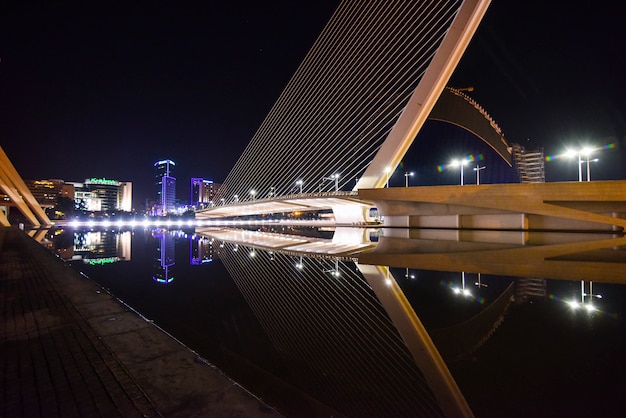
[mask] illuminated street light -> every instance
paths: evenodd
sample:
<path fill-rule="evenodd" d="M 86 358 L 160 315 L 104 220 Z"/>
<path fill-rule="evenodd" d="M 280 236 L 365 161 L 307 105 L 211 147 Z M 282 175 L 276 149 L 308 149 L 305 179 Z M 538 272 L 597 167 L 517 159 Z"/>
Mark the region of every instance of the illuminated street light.
<path fill-rule="evenodd" d="M 480 171 L 485 169 L 486 167 L 487 166 L 482 166 L 478 165 L 472 170 L 476 171 L 476 184 L 479 185 L 480 183 Z"/>
<path fill-rule="evenodd" d="M 338 185 L 339 173 L 335 173 L 329 177 L 324 177 L 323 180 L 328 180 L 333 181 L 334 179 L 335 185 L 335 192 L 338 192 Z"/>
<path fill-rule="evenodd" d="M 586 163 L 586 169 L 587 179 L 586 181 L 590 182 L 590 163 L 593 162 L 600 161 L 597 159 L 591 159 L 591 154 L 598 149 L 587 147 L 585 147 L 579 150 L 573 150 L 571 149 L 566 151 L 565 156 L 570 158 L 574 157 L 578 157 L 578 181 L 581 182 L 583 181 L 583 176 L 582 167 L 583 163 Z"/>
<path fill-rule="evenodd" d="M 454 160 L 450 165 L 453 167 L 459 167 L 460 165 L 460 185 L 464 185 L 464 166 L 467 165 L 468 161 L 466 160 Z"/>
<path fill-rule="evenodd" d="M 590 179 L 590 162 L 595 162 L 599 160 L 597 159 L 592 159 L 590 158 L 591 154 L 594 150 L 594 149 L 588 147 L 584 147 L 579 153 L 587 158 L 583 159 L 582 160 L 579 156 L 579 164 L 586 163 L 587 173 L 587 180 L 589 183 Z"/>
<path fill-rule="evenodd" d="M 255 200 L 256 192 L 255 190 L 250 190 L 250 192 L 249 192 L 252 198 L 252 200 Z"/>
<path fill-rule="evenodd" d="M 297 182 L 296 180 L 296 185 L 298 185 L 300 189 L 300 194 L 303 194 L 303 180 L 298 180 Z"/>
<path fill-rule="evenodd" d="M 410 177 L 414 176 L 414 172 L 405 172 L 404 177 L 405 175 L 405 187 L 409 187 L 409 177 Z"/>

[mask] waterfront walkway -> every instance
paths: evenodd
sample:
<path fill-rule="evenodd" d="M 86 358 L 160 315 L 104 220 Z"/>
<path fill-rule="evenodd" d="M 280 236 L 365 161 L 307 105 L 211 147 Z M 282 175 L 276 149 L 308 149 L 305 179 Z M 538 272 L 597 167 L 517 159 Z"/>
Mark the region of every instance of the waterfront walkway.
<path fill-rule="evenodd" d="M 0 323 L 0 417 L 160 417 L 272 417 L 278 414 L 170 336 L 114 298 L 94 283 L 73 270 L 20 230 L 13 228 L 0 228 L 0 311 L 4 319 Z"/>

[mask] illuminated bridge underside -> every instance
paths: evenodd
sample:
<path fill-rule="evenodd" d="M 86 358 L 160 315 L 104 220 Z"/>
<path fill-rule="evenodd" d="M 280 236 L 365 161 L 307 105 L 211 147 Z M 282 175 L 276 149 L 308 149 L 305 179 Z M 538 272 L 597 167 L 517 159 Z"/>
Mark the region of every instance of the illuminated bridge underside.
<path fill-rule="evenodd" d="M 393 267 L 442 271 L 474 273 L 520 277 L 545 278 L 563 280 L 589 280 L 595 282 L 626 284 L 626 238 L 622 237 L 614 238 L 607 235 L 582 237 L 581 241 L 567 242 L 567 238 L 560 242 L 559 237 L 546 237 L 545 245 L 532 245 L 532 239 L 525 245 L 502 245 L 495 241 L 491 241 L 489 236 L 478 234 L 474 236 L 475 242 L 465 241 L 468 235 L 458 235 L 462 231 L 447 231 L 457 235 L 450 240 L 442 240 L 441 231 L 430 230 L 396 230 L 398 234 L 381 237 L 375 249 L 359 255 L 358 260 L 361 264 L 385 265 Z M 559 234 L 569 236 L 576 234 Z"/>
<path fill-rule="evenodd" d="M 222 228 L 197 229 L 198 234 L 217 240 L 281 254 L 311 258 L 357 261 L 361 267 L 366 265 L 441 271 L 477 273 L 518 277 L 530 277 L 566 280 L 586 280 L 609 283 L 626 283 L 626 240 L 624 236 L 613 237 L 609 234 L 540 233 L 513 231 L 446 230 L 428 229 L 384 229 L 377 242 L 370 242 L 367 228 L 337 228 L 333 239 L 312 238 L 303 236 Z"/>
<path fill-rule="evenodd" d="M 218 240 L 270 251 L 275 251 L 287 254 L 311 257 L 332 258 L 338 258 L 348 260 L 353 259 L 356 254 L 367 249 L 372 249 L 375 244 L 366 239 L 366 230 L 358 228 L 343 229 L 339 228 L 336 232 L 333 239 L 325 239 L 302 236 L 225 228 L 196 229 L 197 234 L 209 237 Z"/>
<path fill-rule="evenodd" d="M 256 215 L 298 212 L 319 211 L 332 209 L 337 223 L 344 223 L 351 224 L 358 220 L 362 222 L 365 218 L 365 213 L 373 204 L 359 199 L 356 193 L 350 192 L 339 192 L 337 193 L 313 193 L 297 195 L 283 196 L 272 199 L 261 199 L 211 208 L 196 212 L 196 218 L 226 218 Z"/>

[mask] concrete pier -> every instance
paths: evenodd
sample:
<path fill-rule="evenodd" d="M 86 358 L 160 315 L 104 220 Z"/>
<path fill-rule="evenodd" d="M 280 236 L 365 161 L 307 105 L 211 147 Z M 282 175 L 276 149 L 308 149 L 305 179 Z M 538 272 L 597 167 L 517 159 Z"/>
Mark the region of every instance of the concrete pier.
<path fill-rule="evenodd" d="M 23 232 L 15 228 L 1 227 L 0 232 L 0 311 L 4 317 L 1 323 L 0 408 L 0 417 L 102 416 L 145 417 L 272 417 L 280 415 L 209 364 L 192 351 L 110 295 L 93 282 L 74 271 Z"/>

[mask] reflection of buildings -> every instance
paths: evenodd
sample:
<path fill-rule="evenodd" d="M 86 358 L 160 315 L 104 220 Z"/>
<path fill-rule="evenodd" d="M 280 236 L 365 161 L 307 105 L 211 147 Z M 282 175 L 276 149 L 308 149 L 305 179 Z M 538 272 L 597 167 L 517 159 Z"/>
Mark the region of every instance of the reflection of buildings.
<path fill-rule="evenodd" d="M 78 232 L 74 233 L 74 247 L 72 260 L 82 260 L 87 264 L 98 265 L 111 263 L 119 261 L 131 261 L 131 231 L 120 232 L 98 231 L 90 231 L 88 232 Z"/>
<path fill-rule="evenodd" d="M 190 265 L 199 265 L 213 261 L 213 241 L 206 238 L 200 238 L 193 235 L 190 239 Z"/>
<path fill-rule="evenodd" d="M 155 251 L 155 272 L 153 276 L 154 281 L 165 284 L 170 283 L 174 280 L 173 273 L 173 267 L 175 264 L 175 237 L 168 231 L 164 229 L 156 229 L 152 231 L 152 236 L 157 239 Z"/>

